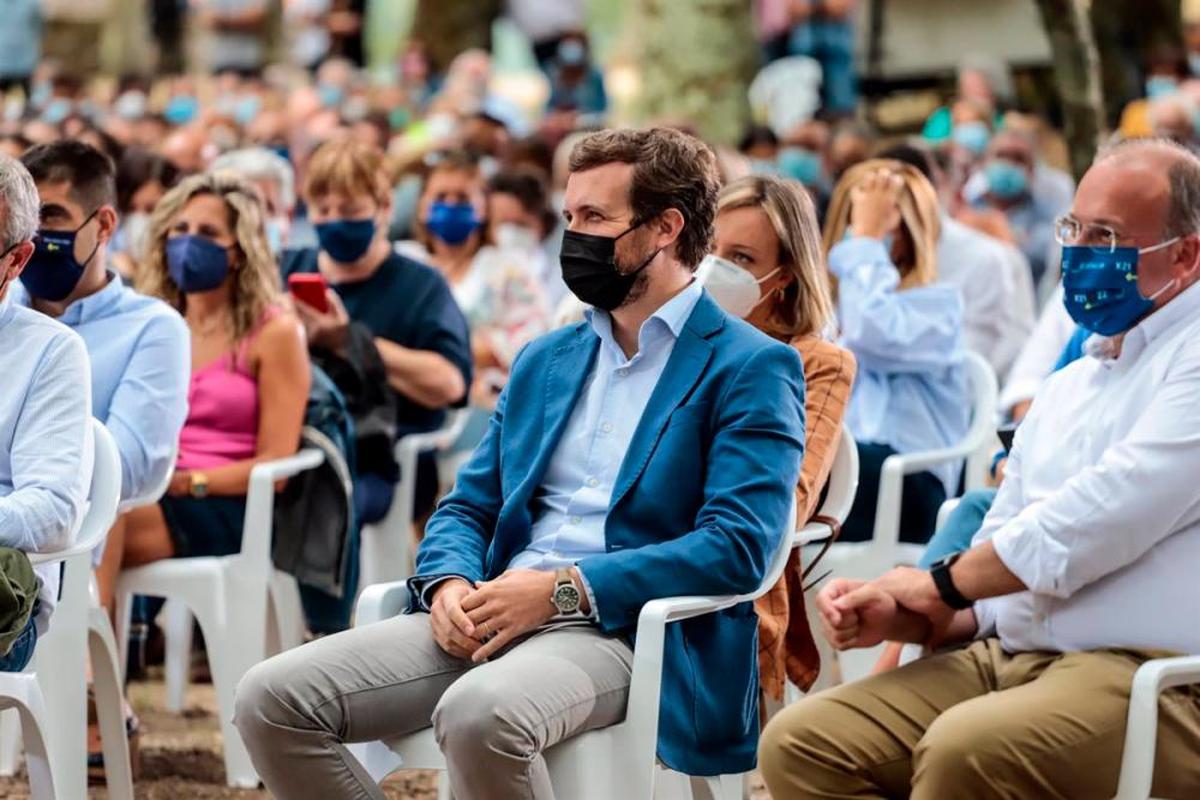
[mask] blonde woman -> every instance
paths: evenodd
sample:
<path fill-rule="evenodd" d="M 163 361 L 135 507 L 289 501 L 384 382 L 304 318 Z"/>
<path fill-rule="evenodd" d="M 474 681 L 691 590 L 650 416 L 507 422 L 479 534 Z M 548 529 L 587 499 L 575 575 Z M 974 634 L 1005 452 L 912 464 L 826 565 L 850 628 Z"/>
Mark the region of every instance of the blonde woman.
<path fill-rule="evenodd" d="M 297 450 L 310 381 L 310 368 L 303 332 L 296 318 L 279 306 L 279 276 L 264 233 L 262 210 L 254 187 L 229 173 L 191 176 L 165 195 L 151 216 L 147 241 L 147 259 L 140 271 L 139 290 L 165 300 L 183 315 L 191 332 L 192 364 L 188 415 L 180 437 L 178 458 L 167 496 L 157 505 L 131 511 L 124 536 L 107 542 L 105 561 L 125 568 L 175 556 L 223 555 L 238 552 L 250 473 L 257 463 L 290 455 Z M 117 569 L 101 569 L 100 575 L 116 575 Z"/>
<path fill-rule="evenodd" d="M 831 325 L 833 312 L 815 210 L 807 190 L 797 182 L 763 176 L 743 178 L 728 185 L 719 196 L 713 249 L 705 276 L 706 288 L 728 312 L 740 316 L 771 337 L 790 344 L 800 353 L 804 367 L 806 426 L 805 452 L 797 491 L 797 525 L 805 523 L 812 517 L 831 469 L 855 373 L 854 355 L 824 338 Z M 804 607 L 800 562 L 795 552 L 779 583 L 758 602 L 760 679 L 765 692 L 781 700 L 785 677 L 805 689 L 815 680 L 818 662 Z"/>
<path fill-rule="evenodd" d="M 940 216 L 935 188 L 915 168 L 897 161 L 875 159 L 849 169 L 836 188 L 828 211 L 824 241 L 830 271 L 834 277 L 842 344 L 854 353 L 860 366 L 846 420 L 859 445 L 860 481 L 855 503 L 841 533 L 844 541 L 862 541 L 872 538 L 881 464 L 891 454 L 943 448 L 963 438 L 969 424 L 969 401 L 964 359 L 962 300 L 958 289 L 938 282 L 936 255 Z M 951 464 L 905 477 L 900 539 L 922 544 L 932 536 L 940 504 L 956 489 L 961 465 Z"/>

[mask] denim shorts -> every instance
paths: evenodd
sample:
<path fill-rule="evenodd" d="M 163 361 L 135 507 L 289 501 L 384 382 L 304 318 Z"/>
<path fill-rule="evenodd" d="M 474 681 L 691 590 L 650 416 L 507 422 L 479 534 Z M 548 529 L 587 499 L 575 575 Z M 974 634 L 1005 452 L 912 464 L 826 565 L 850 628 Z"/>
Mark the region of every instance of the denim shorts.
<path fill-rule="evenodd" d="M 36 605 L 34 610 L 22 631 L 14 641 L 11 648 L 7 654 L 0 657 L 0 672 L 19 672 L 23 670 L 32 658 L 38 637 L 35 621 L 37 614 Z"/>

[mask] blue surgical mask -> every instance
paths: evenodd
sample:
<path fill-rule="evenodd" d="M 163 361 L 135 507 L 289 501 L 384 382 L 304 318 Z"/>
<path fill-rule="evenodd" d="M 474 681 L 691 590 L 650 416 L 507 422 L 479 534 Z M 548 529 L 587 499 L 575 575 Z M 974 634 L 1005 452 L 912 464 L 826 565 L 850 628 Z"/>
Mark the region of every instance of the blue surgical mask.
<path fill-rule="evenodd" d="M 238 99 L 234 107 L 233 115 L 235 120 L 239 125 L 246 126 L 257 117 L 261 108 L 261 99 L 254 95 L 247 95 Z"/>
<path fill-rule="evenodd" d="M 1006 200 L 1014 199 L 1026 193 L 1028 186 L 1028 174 L 1024 168 L 1007 160 L 996 159 L 988 162 L 984 169 L 984 173 L 987 180 L 988 190 L 995 197 Z"/>
<path fill-rule="evenodd" d="M 951 136 L 952 140 L 972 154 L 976 156 L 982 155 L 987 148 L 991 135 L 989 128 L 982 122 L 974 121 L 954 125 Z"/>
<path fill-rule="evenodd" d="M 424 222 L 426 229 L 434 236 L 447 244 L 458 245 L 466 241 L 480 226 L 481 222 L 472 204 L 464 202 L 456 203 L 436 202 L 432 204 Z"/>
<path fill-rule="evenodd" d="M 822 171 L 821 157 L 814 151 L 800 147 L 786 147 L 781 149 L 777 157 L 778 172 L 783 176 L 797 181 L 806 186 L 813 186 L 820 182 Z"/>
<path fill-rule="evenodd" d="M 565 39 L 559 45 L 557 51 L 557 56 L 559 63 L 568 66 L 579 66 L 586 62 L 586 49 L 582 42 L 577 39 Z"/>
<path fill-rule="evenodd" d="M 89 255 L 81 264 L 74 256 L 77 233 L 94 218 L 95 212 L 73 231 L 40 230 L 35 240 L 35 250 L 21 276 L 21 281 L 31 297 L 52 302 L 59 302 L 69 297 L 79 283 L 88 264 L 95 255 L 99 246 L 98 242 Z"/>
<path fill-rule="evenodd" d="M 1137 267 L 1140 255 L 1154 252 L 1174 244 L 1181 237 L 1174 237 L 1159 244 L 1142 249 L 1131 247 L 1110 248 L 1081 245 L 1064 245 L 1062 249 L 1062 278 L 1064 293 L 1064 304 L 1069 315 L 1077 324 L 1100 336 L 1114 336 L 1133 328 L 1153 307 L 1154 301 L 1174 284 L 1173 279 L 1149 297 L 1143 296 L 1138 288 Z"/>
<path fill-rule="evenodd" d="M 770 159 L 750 158 L 749 163 L 750 172 L 754 175 L 762 175 L 773 176 L 779 174 L 779 169 L 776 161 Z"/>
<path fill-rule="evenodd" d="M 229 256 L 226 248 L 205 237 L 190 234 L 172 237 L 167 240 L 165 250 L 168 273 L 172 280 L 184 294 L 212 291 L 224 283 L 229 273 Z"/>
<path fill-rule="evenodd" d="M 1161 98 L 1172 95 L 1178 91 L 1178 80 L 1172 76 L 1158 75 L 1147 77 L 1145 84 L 1145 90 L 1147 98 L 1151 100 L 1161 99 Z"/>
<path fill-rule="evenodd" d="M 320 248 L 326 252 L 333 260 L 343 264 L 351 264 L 358 261 L 368 250 L 375 236 L 376 226 L 374 218 L 355 220 L 341 219 L 320 223 L 315 226 Z"/>
<path fill-rule="evenodd" d="M 318 95 L 322 106 L 327 109 L 336 108 L 341 104 L 344 98 L 344 92 L 339 86 L 328 84 L 322 84 L 317 87 Z"/>
<path fill-rule="evenodd" d="M 191 95 L 177 95 L 170 98 L 165 107 L 163 113 L 164 118 L 172 125 L 185 125 L 189 123 L 197 116 L 199 109 L 199 101 Z"/>

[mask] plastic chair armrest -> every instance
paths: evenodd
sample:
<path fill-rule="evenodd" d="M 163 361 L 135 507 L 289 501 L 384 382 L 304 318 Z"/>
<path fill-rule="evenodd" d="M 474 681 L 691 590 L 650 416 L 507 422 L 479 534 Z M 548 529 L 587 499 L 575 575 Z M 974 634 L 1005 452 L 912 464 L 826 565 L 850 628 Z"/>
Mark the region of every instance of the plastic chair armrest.
<path fill-rule="evenodd" d="M 1147 660 L 1136 672 L 1133 679 L 1120 777 L 1116 800 L 1143 800 L 1149 796 L 1152 786 L 1156 745 L 1158 714 L 1158 697 L 1163 691 L 1175 687 L 1200 682 L 1200 655 Z"/>
<path fill-rule="evenodd" d="M 391 618 L 401 613 L 408 605 L 410 593 L 404 580 L 370 585 L 363 589 L 356 604 L 354 626 L 358 627 Z"/>
<path fill-rule="evenodd" d="M 273 530 L 273 513 L 276 483 L 322 465 L 325 459 L 324 453 L 316 449 L 306 448 L 291 456 L 258 464 L 251 471 L 243 529 L 241 556 L 251 569 L 269 571 L 271 564 L 270 552 Z"/>

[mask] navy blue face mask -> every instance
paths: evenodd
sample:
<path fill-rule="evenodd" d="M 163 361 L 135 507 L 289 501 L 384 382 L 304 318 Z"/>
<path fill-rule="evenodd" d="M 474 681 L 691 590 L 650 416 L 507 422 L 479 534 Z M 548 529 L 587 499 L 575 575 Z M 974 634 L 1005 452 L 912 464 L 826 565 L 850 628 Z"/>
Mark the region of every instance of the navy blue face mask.
<path fill-rule="evenodd" d="M 169 238 L 166 243 L 166 257 L 168 273 L 183 294 L 211 291 L 221 286 L 229 275 L 229 256 L 226 248 L 205 237 L 190 234 Z"/>
<path fill-rule="evenodd" d="M 368 250 L 375 236 L 376 224 L 373 218 L 358 220 L 341 219 L 320 223 L 315 226 L 320 248 L 326 252 L 333 260 L 343 264 L 351 264 L 359 260 Z"/>
<path fill-rule="evenodd" d="M 466 241 L 480 226 L 482 222 L 477 215 L 474 206 L 469 203 L 456 203 L 436 202 L 431 205 L 427 218 L 424 222 L 426 228 L 433 236 L 450 245 L 459 245 Z"/>
<path fill-rule="evenodd" d="M 40 230 L 34 240 L 35 249 L 21 277 L 22 282 L 31 297 L 50 302 L 59 302 L 69 297 L 79 283 L 88 264 L 95 255 L 99 246 L 98 241 L 87 258 L 81 263 L 75 259 L 75 241 L 80 230 L 92 220 L 97 212 L 93 212 L 79 227 L 71 231 Z"/>
<path fill-rule="evenodd" d="M 1065 245 L 1062 249 L 1062 280 L 1064 292 L 1064 304 L 1071 318 L 1080 326 L 1102 336 L 1114 336 L 1133 328 L 1153 307 L 1154 301 L 1174 284 L 1173 279 L 1148 297 L 1143 296 L 1138 288 L 1137 268 L 1140 255 L 1160 250 L 1178 241 L 1178 236 L 1157 245 L 1141 249 L 1134 247 L 1097 247 L 1078 245 Z"/>

